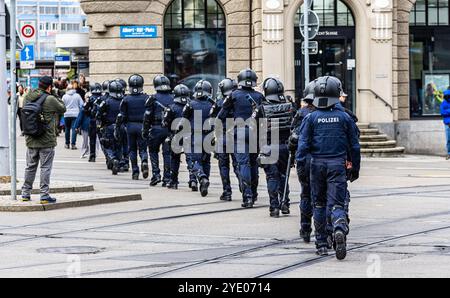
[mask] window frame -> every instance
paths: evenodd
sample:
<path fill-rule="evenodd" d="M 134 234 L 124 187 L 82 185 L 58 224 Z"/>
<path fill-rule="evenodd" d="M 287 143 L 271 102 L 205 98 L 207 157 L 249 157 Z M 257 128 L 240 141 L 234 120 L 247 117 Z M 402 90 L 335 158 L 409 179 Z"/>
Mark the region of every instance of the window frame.
<path fill-rule="evenodd" d="M 320 8 L 315 8 L 314 5 L 318 2 L 313 2 L 311 9 L 318 14 L 319 18 L 321 21 L 320 27 L 356 27 L 356 20 L 354 15 L 352 11 L 348 5 L 344 2 L 340 0 L 333 0 L 333 8 L 331 9 L 325 6 L 325 0 L 315 0 L 321 2 Z M 333 11 L 333 25 L 328 24 L 326 26 L 323 21 L 325 20 L 325 15 L 329 14 L 330 11 Z M 346 14 L 346 25 L 340 25 L 338 21 L 338 16 Z M 346 12 L 338 12 L 338 2 L 342 3 L 346 8 Z M 302 5 L 297 12 L 297 17 L 299 21 L 302 14 L 304 5 Z M 298 26 L 298 24 L 295 25 Z"/>
<path fill-rule="evenodd" d="M 220 5 L 218 1 L 214 0 L 203 0 L 203 5 L 201 9 L 197 9 L 193 4 L 194 9 L 185 10 L 186 2 L 190 1 L 194 4 L 196 0 L 174 0 L 169 5 L 164 16 L 164 30 L 225 30 L 226 26 L 226 21 L 225 14 L 223 9 Z M 193 24 L 190 26 L 186 26 L 185 15 L 186 11 L 192 11 L 193 15 Z M 223 26 L 215 26 L 211 27 L 208 22 L 210 16 L 215 16 L 216 21 L 223 20 Z M 198 11 L 202 12 L 204 24 L 202 27 L 196 27 L 196 17 Z M 180 1 L 181 7 L 181 13 L 172 13 L 172 6 L 176 1 Z M 217 7 L 217 12 L 213 13 L 208 13 L 208 2 L 210 1 L 214 2 Z M 181 26 L 176 25 L 174 28 L 173 20 L 173 16 L 178 16 L 176 15 L 181 15 Z M 169 18 L 169 22 L 167 22 L 167 18 Z"/>
<path fill-rule="evenodd" d="M 423 0 L 425 4 L 425 9 L 423 10 L 417 10 L 417 8 L 418 2 L 415 3 L 410 13 L 410 18 L 409 25 L 415 27 L 419 27 L 434 26 L 438 27 L 445 26 L 450 26 L 450 3 L 447 3 L 446 6 L 439 6 L 441 5 L 441 1 L 439 0 L 435 0 L 437 6 L 435 7 L 431 7 L 430 4 L 430 0 Z M 437 24 L 431 24 L 430 26 L 430 8 L 436 8 L 437 10 Z M 441 23 L 440 16 L 440 10 L 445 8 L 447 8 L 447 18 L 446 23 Z M 417 24 L 417 14 L 419 13 L 425 13 L 425 24 L 421 23 Z"/>

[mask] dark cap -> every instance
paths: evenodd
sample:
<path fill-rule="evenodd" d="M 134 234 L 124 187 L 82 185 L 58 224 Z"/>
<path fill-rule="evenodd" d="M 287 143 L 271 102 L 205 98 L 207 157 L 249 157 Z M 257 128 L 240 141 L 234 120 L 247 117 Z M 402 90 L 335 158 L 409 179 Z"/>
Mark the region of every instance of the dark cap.
<path fill-rule="evenodd" d="M 53 79 L 49 76 L 44 76 L 39 79 L 39 83 L 40 85 L 41 86 L 45 88 L 49 88 L 48 87 L 53 85 Z"/>

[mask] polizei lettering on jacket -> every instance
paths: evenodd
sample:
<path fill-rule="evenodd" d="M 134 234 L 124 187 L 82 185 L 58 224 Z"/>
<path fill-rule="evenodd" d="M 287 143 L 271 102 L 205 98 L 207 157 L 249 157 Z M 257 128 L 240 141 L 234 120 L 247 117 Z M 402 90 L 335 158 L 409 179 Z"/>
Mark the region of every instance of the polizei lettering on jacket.
<path fill-rule="evenodd" d="M 326 123 L 336 123 L 340 122 L 340 121 L 339 117 L 330 117 L 328 118 L 318 118 L 318 122 L 319 124 Z"/>

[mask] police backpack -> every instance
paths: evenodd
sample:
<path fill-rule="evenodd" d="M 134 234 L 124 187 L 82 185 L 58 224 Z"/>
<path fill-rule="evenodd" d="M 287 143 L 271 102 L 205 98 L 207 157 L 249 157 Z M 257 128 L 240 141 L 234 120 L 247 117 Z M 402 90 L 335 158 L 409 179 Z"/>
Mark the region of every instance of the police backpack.
<path fill-rule="evenodd" d="M 43 135 L 47 127 L 42 115 L 43 109 L 43 105 L 49 94 L 44 93 L 37 101 L 31 102 L 26 103 L 22 109 L 21 114 L 21 118 L 23 125 L 23 134 L 27 136 L 35 137 L 39 137 Z"/>

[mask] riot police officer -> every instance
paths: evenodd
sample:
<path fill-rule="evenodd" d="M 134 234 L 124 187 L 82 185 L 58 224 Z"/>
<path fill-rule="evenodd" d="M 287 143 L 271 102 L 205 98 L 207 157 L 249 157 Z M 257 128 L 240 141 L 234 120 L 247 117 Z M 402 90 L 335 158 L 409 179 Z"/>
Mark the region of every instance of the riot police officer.
<path fill-rule="evenodd" d="M 306 158 L 311 153 L 311 183 L 313 203 L 317 253 L 321 255 L 328 255 L 328 236 L 332 234 L 332 240 L 337 259 L 341 260 L 345 258 L 347 253 L 346 239 L 349 229 L 345 209 L 347 174 L 346 163 L 348 153 L 352 158 L 351 181 L 358 179 L 360 166 L 360 148 L 357 130 L 355 123 L 346 113 L 335 107 L 339 100 L 341 83 L 337 78 L 326 76 L 318 79 L 316 83 L 314 105 L 318 109 L 304 118 L 301 128 L 301 134 L 297 156 L 300 168 L 299 172 L 301 179 L 308 174 L 305 168 Z"/>
<path fill-rule="evenodd" d="M 120 83 L 113 81 L 109 84 L 108 91 L 109 89 L 109 94 L 105 101 L 102 102 L 99 108 L 99 117 L 101 125 L 103 143 L 105 148 L 106 157 L 108 161 L 108 166 L 112 171 L 112 175 L 117 175 L 120 169 L 120 162 L 123 158 L 123 148 L 121 143 L 116 142 L 114 134 L 115 134 L 115 124 L 117 117 L 120 112 L 120 105 L 123 98 L 123 87 Z"/>
<path fill-rule="evenodd" d="M 155 186 L 162 181 L 163 183 L 163 187 L 166 187 L 170 180 L 170 147 L 166 140 L 169 135 L 169 131 L 168 128 L 162 127 L 162 119 L 164 115 L 164 110 L 168 107 L 173 104 L 173 96 L 171 93 L 170 80 L 165 76 L 159 75 L 154 78 L 153 82 L 156 93 L 150 97 L 146 104 L 146 112 L 144 117 L 143 136 L 148 139 L 148 144 L 152 170 L 152 177 L 150 182 L 150 186 Z M 164 171 L 162 179 L 161 177 L 161 171 L 159 167 L 159 153 L 162 146 Z"/>
<path fill-rule="evenodd" d="M 273 78 L 269 78 L 264 81 L 263 86 L 265 99 L 263 100 L 262 105 L 257 108 L 253 114 L 253 118 L 266 120 L 267 126 L 260 123 L 260 127 L 267 127 L 267 144 L 262 145 L 261 151 L 258 158 L 258 164 L 265 170 L 270 203 L 270 217 L 280 217 L 280 212 L 286 215 L 290 214 L 290 204 L 289 193 L 288 174 L 291 168 L 290 153 L 288 149 L 288 142 L 291 131 L 291 125 L 293 117 L 293 105 L 289 103 L 284 95 L 284 86 L 280 80 Z M 274 134 L 279 138 L 275 139 Z"/>
<path fill-rule="evenodd" d="M 234 152 L 239 169 L 239 176 L 241 181 L 241 185 L 243 193 L 243 202 L 242 207 L 247 208 L 252 208 L 258 196 L 257 190 L 259 177 L 258 176 L 258 169 L 257 160 L 258 154 L 256 148 L 251 148 L 250 143 L 250 127 L 246 126 L 242 127 L 235 126 L 234 131 L 235 141 L 234 147 Z M 240 120 L 246 121 L 251 118 L 254 109 L 262 103 L 264 97 L 261 93 L 254 90 L 257 84 L 257 75 L 252 69 L 245 69 L 240 72 L 238 76 L 238 89 L 232 92 L 230 96 L 225 99 L 222 109 L 219 113 L 218 118 L 223 121 L 232 115 L 235 121 Z M 243 135 L 244 138 L 238 137 Z"/>
<path fill-rule="evenodd" d="M 149 173 L 147 145 L 146 140 L 142 138 L 142 126 L 146 101 L 150 97 L 143 92 L 144 78 L 137 74 L 130 76 L 128 81 L 130 94 L 123 98 L 120 108 L 120 113 L 117 118 L 116 125 L 116 129 L 126 124 L 127 137 L 129 149 L 129 153 L 132 169 L 132 180 L 138 180 L 139 178 L 140 172 L 138 164 L 138 150 L 141 161 L 141 166 L 142 174 L 144 179 L 148 178 Z M 120 134 L 120 132 L 116 131 L 116 135 Z"/>
<path fill-rule="evenodd" d="M 191 131 L 192 132 L 191 136 L 189 157 L 193 164 L 193 171 L 200 185 L 200 192 L 202 197 L 206 197 L 208 195 L 209 181 L 211 166 L 211 153 L 206 151 L 203 145 L 205 138 L 210 132 L 203 130 L 205 122 L 209 120 L 209 116 L 212 106 L 212 98 L 213 89 L 211 83 L 205 80 L 201 80 L 194 86 L 194 99 L 189 102 L 185 107 L 182 114 L 183 117 L 190 121 Z M 196 119 L 199 115 L 202 119 Z"/>
<path fill-rule="evenodd" d="M 312 230 L 313 204 L 312 203 L 311 196 L 310 175 L 299 176 L 302 173 L 297 173 L 299 181 L 301 185 L 300 215 L 300 237 L 308 244 L 310 241 Z M 304 118 L 315 110 L 313 103 L 314 99 L 314 90 L 316 82 L 314 80 L 308 84 L 303 93 L 303 101 L 307 104 L 298 110 L 294 117 L 292 124 L 292 133 L 289 142 L 290 150 L 295 153 L 297 151 L 301 124 Z M 310 154 L 306 156 L 304 166 L 306 173 L 310 172 L 311 155 Z M 297 170 L 302 169 L 298 164 Z"/>
<path fill-rule="evenodd" d="M 96 160 L 97 131 L 97 123 L 96 116 L 99 104 L 101 103 L 102 91 L 102 87 L 99 83 L 95 83 L 90 86 L 90 95 L 87 102 L 85 103 L 83 108 L 85 115 L 89 117 L 90 120 L 89 125 L 89 141 L 90 153 L 89 162 L 95 162 Z"/>
<path fill-rule="evenodd" d="M 227 152 L 226 144 L 227 134 L 225 129 L 226 125 L 226 121 L 222 121 L 222 131 L 218 131 L 222 135 L 216 135 L 216 152 L 214 156 L 218 161 L 219 170 L 222 182 L 223 190 L 220 200 L 227 201 L 232 201 L 232 190 L 230 176 L 230 160 L 231 160 L 234 172 L 239 181 L 239 173 L 236 160 L 234 154 Z M 226 98 L 231 95 L 231 93 L 237 89 L 237 84 L 235 80 L 228 78 L 226 78 L 219 83 L 218 87 L 221 97 L 214 103 L 209 116 L 215 118 L 223 107 L 223 103 Z"/>
<path fill-rule="evenodd" d="M 171 131 L 170 140 L 171 142 L 173 137 L 177 132 L 177 126 L 173 124 L 175 120 L 182 118 L 184 108 L 190 99 L 190 91 L 188 87 L 182 84 L 175 86 L 174 91 L 174 103 L 168 107 L 165 112 L 163 120 L 163 127 L 167 128 Z M 179 179 L 178 180 L 179 173 L 181 153 L 171 150 L 170 169 L 170 181 L 167 187 L 170 189 L 178 189 Z M 190 179 L 195 179 L 195 177 L 193 178 Z"/>

